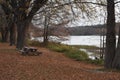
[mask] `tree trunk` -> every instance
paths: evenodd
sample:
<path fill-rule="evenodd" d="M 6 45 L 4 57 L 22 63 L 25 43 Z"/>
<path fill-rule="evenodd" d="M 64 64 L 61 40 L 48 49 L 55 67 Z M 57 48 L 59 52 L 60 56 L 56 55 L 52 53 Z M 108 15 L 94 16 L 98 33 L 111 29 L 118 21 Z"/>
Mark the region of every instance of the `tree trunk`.
<path fill-rule="evenodd" d="M 23 21 L 18 23 L 17 24 L 17 43 L 16 48 L 20 50 L 21 49 L 25 46 L 25 39 L 27 30 L 29 25 L 28 21 Z"/>
<path fill-rule="evenodd" d="M 119 35 L 117 47 L 115 57 L 113 63 L 113 68 L 118 69 L 120 69 L 120 27 L 119 30 Z"/>
<path fill-rule="evenodd" d="M 8 38 L 9 40 L 9 32 L 8 27 L 5 27 L 5 42 L 9 42 Z"/>
<path fill-rule="evenodd" d="M 4 37 L 5 32 L 3 28 L 1 28 L 1 32 L 2 42 L 6 41 L 5 40 L 5 35 Z"/>
<path fill-rule="evenodd" d="M 44 46 L 47 46 L 48 44 L 48 18 L 49 17 L 45 16 L 44 27 L 44 31 L 43 35 L 44 41 L 43 39 Z"/>
<path fill-rule="evenodd" d="M 107 0 L 107 15 L 108 13 L 107 18 L 107 28 L 106 41 L 106 47 L 105 60 L 105 68 L 112 68 L 112 65 L 115 54 L 116 44 L 115 30 L 115 10 L 114 6 L 115 8 L 114 1 L 115 0 Z"/>
<path fill-rule="evenodd" d="M 44 38 L 43 42 L 46 47 L 48 44 L 48 26 L 45 26 L 44 31 Z"/>
<path fill-rule="evenodd" d="M 7 42 L 8 40 L 8 28 L 6 27 L 2 28 L 1 29 L 2 41 L 3 42 Z"/>
<path fill-rule="evenodd" d="M 16 41 L 16 28 L 14 23 L 13 23 L 8 27 L 10 27 L 9 32 L 10 30 L 10 46 L 15 45 Z"/>

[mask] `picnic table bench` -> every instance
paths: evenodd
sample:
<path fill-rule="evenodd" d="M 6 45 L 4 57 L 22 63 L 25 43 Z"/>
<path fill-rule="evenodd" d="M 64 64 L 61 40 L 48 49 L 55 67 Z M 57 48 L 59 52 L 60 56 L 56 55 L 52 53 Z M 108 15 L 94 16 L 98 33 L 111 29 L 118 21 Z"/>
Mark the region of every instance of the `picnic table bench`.
<path fill-rule="evenodd" d="M 36 55 L 36 56 L 42 53 L 43 52 L 39 52 L 38 53 L 37 48 L 31 47 L 25 47 L 21 50 L 19 51 L 23 54 L 21 55 Z"/>

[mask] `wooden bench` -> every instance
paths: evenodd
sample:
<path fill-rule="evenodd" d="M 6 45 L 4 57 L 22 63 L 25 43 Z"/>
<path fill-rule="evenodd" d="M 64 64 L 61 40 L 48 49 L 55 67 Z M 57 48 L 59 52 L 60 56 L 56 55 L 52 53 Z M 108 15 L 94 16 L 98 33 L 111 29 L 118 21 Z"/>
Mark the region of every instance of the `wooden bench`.
<path fill-rule="evenodd" d="M 36 56 L 42 53 L 43 52 L 39 52 L 38 53 L 37 48 L 31 47 L 25 47 L 21 50 L 19 51 L 23 54 L 21 55 L 36 55 Z"/>

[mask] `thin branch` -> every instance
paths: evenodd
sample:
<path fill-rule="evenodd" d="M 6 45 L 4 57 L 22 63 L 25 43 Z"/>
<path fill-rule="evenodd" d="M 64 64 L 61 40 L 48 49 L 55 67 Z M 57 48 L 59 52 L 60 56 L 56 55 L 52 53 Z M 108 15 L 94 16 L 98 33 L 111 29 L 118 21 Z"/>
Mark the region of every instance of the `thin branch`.
<path fill-rule="evenodd" d="M 89 2 L 85 2 L 77 1 L 74 1 L 66 3 L 60 5 L 54 6 L 54 7 L 67 5 L 74 4 L 79 4 L 77 3 L 84 4 L 93 4 L 103 6 L 108 6 L 105 4 L 99 3 Z"/>
<path fill-rule="evenodd" d="M 106 7 L 107 5 L 106 4 L 98 3 L 91 2 L 87 2 L 75 1 L 77 2 L 73 1 L 72 2 L 64 3 L 65 4 L 55 5 L 54 7 L 54 5 L 51 7 L 45 7 L 48 8 L 54 8 L 62 6 L 74 4 L 79 4 L 77 3 L 82 4 L 93 4 L 97 5 L 104 6 Z"/>
<path fill-rule="evenodd" d="M 92 4 L 102 6 L 106 7 L 108 5 L 100 3 L 88 2 L 75 1 L 77 2 L 73 1 L 72 1 L 67 3 L 61 4 L 55 5 L 55 4 L 52 6 L 46 7 L 42 10 L 37 12 L 36 14 L 38 14 L 42 12 L 44 10 L 51 8 L 55 8 L 64 6 L 74 4 L 79 4 L 77 3 L 82 4 Z M 48 5 L 47 3 L 46 5 Z"/>
<path fill-rule="evenodd" d="M 93 4 L 101 6 L 108 6 L 105 4 L 99 3 L 89 2 L 85 2 L 77 1 L 79 2 L 74 2 L 77 3 L 88 4 Z"/>
<path fill-rule="evenodd" d="M 120 1 L 118 1 L 113 4 L 117 4 L 120 3 Z"/>

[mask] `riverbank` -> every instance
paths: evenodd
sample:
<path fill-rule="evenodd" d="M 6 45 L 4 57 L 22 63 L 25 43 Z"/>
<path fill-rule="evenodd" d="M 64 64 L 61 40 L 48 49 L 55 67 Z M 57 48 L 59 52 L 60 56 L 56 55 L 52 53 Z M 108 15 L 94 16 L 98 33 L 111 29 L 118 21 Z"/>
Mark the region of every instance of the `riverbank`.
<path fill-rule="evenodd" d="M 72 46 L 77 48 L 85 52 L 90 56 L 91 56 L 91 59 L 96 59 L 94 58 L 100 59 L 101 58 L 101 54 L 105 55 L 104 54 L 103 49 L 96 46 L 92 46 L 84 45 L 72 45 Z"/>
<path fill-rule="evenodd" d="M 99 59 L 95 59 L 97 57 L 93 55 L 96 55 L 94 54 L 98 54 L 94 52 L 93 54 L 92 52 L 92 55 L 94 58 L 94 59 L 90 58 L 91 55 L 89 55 L 88 51 L 84 51 L 80 49 L 84 49 L 83 48 L 87 50 L 92 50 L 93 51 L 100 48 L 93 46 L 92 46 L 78 45 L 80 46 L 76 45 L 78 46 L 74 45 L 69 45 L 63 44 L 52 42 L 48 43 L 48 46 L 45 47 L 53 51 L 57 52 L 61 52 L 62 53 L 67 57 L 73 59 L 77 61 L 83 61 L 89 63 L 100 65 L 101 65 L 105 64 L 103 63 L 104 61 L 103 60 L 98 58 Z M 34 46 L 39 46 L 39 47 L 43 45 L 43 44 L 38 41 L 31 41 L 30 40 L 29 45 Z"/>
<path fill-rule="evenodd" d="M 75 46 L 77 45 L 69 45 L 54 43 L 48 43 L 50 44 L 46 47 L 49 49 L 53 51 L 65 53 L 63 54 L 67 57 L 68 57 L 77 61 L 84 61 L 85 62 L 94 64 L 99 65 L 103 65 L 104 64 L 104 60 L 99 58 L 99 53 L 96 53 L 100 51 L 96 51 L 99 49 L 99 47 L 91 46 L 81 45 L 77 46 L 79 45 Z"/>

